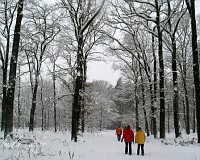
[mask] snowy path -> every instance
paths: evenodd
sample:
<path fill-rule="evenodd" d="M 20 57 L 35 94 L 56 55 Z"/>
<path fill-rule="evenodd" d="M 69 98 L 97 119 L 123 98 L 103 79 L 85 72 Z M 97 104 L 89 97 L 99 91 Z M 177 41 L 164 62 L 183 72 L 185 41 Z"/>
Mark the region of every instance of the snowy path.
<path fill-rule="evenodd" d="M 7 142 L 0 138 L 0 160 L 72 160 L 70 159 L 77 160 L 200 160 L 200 145 L 198 144 L 186 146 L 182 146 L 168 145 L 161 144 L 160 140 L 156 139 L 147 138 L 147 142 L 144 147 L 145 151 L 145 156 L 140 156 L 136 155 L 137 144 L 134 144 L 132 148 L 134 154 L 130 155 L 124 155 L 124 142 L 118 142 L 114 131 L 104 131 L 100 133 L 89 134 L 89 132 L 82 137 L 80 137 L 77 143 L 70 141 L 70 133 L 52 132 L 44 132 L 36 131 L 33 133 L 27 131 L 17 132 L 16 136 L 20 137 L 23 135 L 25 135 L 24 139 L 29 139 L 34 140 L 29 144 L 24 144 L 20 142 L 16 141 Z M 4 137 L 1 133 L 0 137 Z M 192 134 L 190 138 L 192 138 Z"/>
<path fill-rule="evenodd" d="M 82 151 L 82 159 L 80 156 L 80 160 L 134 160 L 167 160 L 200 160 L 200 146 L 193 146 L 187 147 L 183 146 L 165 145 L 161 144 L 160 141 L 161 140 L 147 139 L 147 143 L 145 145 L 145 154 L 144 156 L 140 156 L 136 155 L 137 144 L 134 144 L 132 148 L 133 154 L 134 155 L 125 155 L 124 152 L 124 142 L 118 142 L 115 135 L 114 131 L 107 131 L 99 135 L 99 139 L 95 138 L 93 139 L 95 140 L 89 139 L 84 143 L 80 145 L 82 146 L 79 149 L 80 154 Z M 87 154 L 85 153 L 86 149 L 87 147 Z"/>

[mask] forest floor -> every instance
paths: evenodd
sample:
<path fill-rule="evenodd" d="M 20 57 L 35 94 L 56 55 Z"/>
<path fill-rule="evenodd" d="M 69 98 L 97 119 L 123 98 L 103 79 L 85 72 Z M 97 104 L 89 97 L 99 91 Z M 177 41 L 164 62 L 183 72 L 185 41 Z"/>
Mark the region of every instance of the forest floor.
<path fill-rule="evenodd" d="M 114 130 L 107 130 L 100 132 L 86 133 L 78 138 L 78 142 L 74 142 L 70 140 L 70 132 L 56 132 L 58 133 L 47 131 L 42 132 L 40 131 L 29 132 L 26 130 L 19 130 L 15 131 L 14 140 L 3 140 L 3 132 L 0 132 L 0 160 L 68 160 L 72 159 L 77 160 L 139 160 L 200 160 L 200 146 L 197 142 L 196 134 L 192 134 L 188 136 L 185 135 L 181 138 L 175 139 L 173 134 L 167 135 L 166 140 L 156 139 L 152 138 L 151 136 L 147 138 L 145 146 L 145 152 L 144 156 L 136 155 L 137 144 L 132 145 L 133 155 L 124 155 L 124 142 L 118 142 Z"/>

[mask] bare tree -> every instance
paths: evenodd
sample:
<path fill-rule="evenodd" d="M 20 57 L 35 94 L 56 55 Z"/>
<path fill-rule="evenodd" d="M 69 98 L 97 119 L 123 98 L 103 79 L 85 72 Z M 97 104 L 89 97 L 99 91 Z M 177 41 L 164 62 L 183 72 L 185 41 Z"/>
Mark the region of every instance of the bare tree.
<path fill-rule="evenodd" d="M 53 81 L 53 100 L 54 116 L 54 131 L 57 132 L 57 111 L 56 107 L 57 103 L 56 86 L 56 78 L 57 78 L 56 74 L 57 70 L 56 71 L 57 66 L 56 62 L 58 59 L 60 51 L 59 48 L 55 46 L 53 45 L 50 47 L 49 48 L 48 53 L 50 62 L 52 65 L 52 69 L 51 71 L 50 67 L 47 66 L 50 73 L 51 73 Z M 54 48 L 58 48 L 58 49 L 56 49 Z"/>
<path fill-rule="evenodd" d="M 189 15 L 185 13 L 184 17 L 182 17 L 180 22 L 179 27 L 176 33 L 177 37 L 179 37 L 180 38 L 176 39 L 177 49 L 177 65 L 178 65 L 177 69 L 180 74 L 180 88 L 182 88 L 179 93 L 183 93 L 181 97 L 180 95 L 180 100 L 183 96 L 183 106 L 184 118 L 186 129 L 186 133 L 189 134 L 190 132 L 190 114 L 191 114 L 190 110 L 190 106 L 192 106 L 189 99 L 190 99 L 190 94 L 189 90 L 190 84 L 188 84 L 188 80 L 190 76 L 191 78 L 192 66 L 189 64 L 192 64 L 191 60 L 191 56 L 192 56 L 189 52 L 191 48 L 191 32 L 189 20 Z"/>
<path fill-rule="evenodd" d="M 20 38 L 21 25 L 23 14 L 23 6 L 24 0 L 19 0 L 18 5 L 16 21 L 14 33 L 13 45 L 12 49 L 12 53 L 10 63 L 10 72 L 9 76 L 8 89 L 6 99 L 6 111 L 5 124 L 5 128 L 4 137 L 13 137 L 13 118 L 14 100 L 15 89 L 16 79 L 16 74 L 18 57 Z"/>
<path fill-rule="evenodd" d="M 41 70 L 43 62 L 46 57 L 45 56 L 46 50 L 48 46 L 54 39 L 59 33 L 61 30 L 60 23 L 62 14 L 58 13 L 57 15 L 57 9 L 58 9 L 55 5 L 54 7 L 43 4 L 38 1 L 35 2 L 31 3 L 30 4 L 29 9 L 27 13 L 26 21 L 24 25 L 24 40 L 23 45 L 24 43 L 23 49 L 26 54 L 29 68 L 31 86 L 32 90 L 32 105 L 30 113 L 30 120 L 29 131 L 33 131 L 34 125 L 34 117 L 36 106 L 37 93 L 39 82 L 39 77 L 41 73 Z"/>
<path fill-rule="evenodd" d="M 166 46 L 170 45 L 169 48 L 169 49 L 172 54 L 172 58 L 171 56 L 172 62 L 172 66 L 173 84 L 173 107 L 174 119 L 175 137 L 179 137 L 181 135 L 180 128 L 180 116 L 179 111 L 180 113 L 179 106 L 179 100 L 178 89 L 179 87 L 178 82 L 177 63 L 177 52 L 176 35 L 178 28 L 180 22 L 185 13 L 185 10 L 183 6 L 182 1 L 176 1 L 175 6 L 174 4 L 172 8 L 172 5 L 170 0 L 167 0 L 167 12 L 166 14 L 168 18 L 167 19 L 167 27 L 163 29 L 169 34 L 170 40 L 172 42 L 167 41 L 166 44 Z"/>
<path fill-rule="evenodd" d="M 139 17 L 144 20 L 143 24 L 147 24 L 152 23 L 151 28 L 147 25 L 145 25 L 147 30 L 151 33 L 155 33 L 153 34 L 157 37 L 158 43 L 158 51 L 159 71 L 159 90 L 160 96 L 159 94 L 160 104 L 160 138 L 165 138 L 165 99 L 164 74 L 165 69 L 164 66 L 163 47 L 163 27 L 161 27 L 165 25 L 162 24 L 164 21 L 163 17 L 161 16 L 164 9 L 164 1 L 155 0 L 150 2 L 145 0 L 141 1 L 142 0 L 133 0 L 135 1 L 129 0 L 124 0 L 130 5 L 132 12 L 135 16 Z M 155 27 L 155 32 L 151 32 L 154 30 Z"/>
<path fill-rule="evenodd" d="M 2 63 L 2 66 L 1 66 L 3 73 L 3 85 L 2 83 L 3 88 L 2 109 L 1 130 L 4 130 L 5 124 L 5 120 L 6 108 L 5 103 L 7 94 L 8 72 L 8 67 L 10 50 L 11 46 L 10 47 L 12 36 L 12 28 L 15 15 L 14 17 L 17 7 L 16 2 L 14 1 L 2 0 L 1 3 L 1 15 L 2 13 L 0 20 L 1 25 L 0 32 L 1 36 L 0 41 L 1 50 L 0 55 L 0 59 Z M 3 42 L 4 40 L 5 38 L 5 43 Z"/>
<path fill-rule="evenodd" d="M 118 4 L 111 4 L 114 9 L 110 16 L 111 18 L 108 20 L 107 25 L 112 28 L 115 32 L 116 33 L 120 32 L 121 34 L 120 36 L 113 34 L 106 33 L 108 37 L 115 41 L 114 45 L 110 47 L 113 51 L 118 59 L 122 60 L 125 64 L 130 70 L 130 72 L 135 72 L 137 64 L 136 66 L 131 66 L 133 60 L 130 59 L 135 59 L 140 67 L 137 67 L 138 69 L 141 68 L 144 70 L 145 76 L 143 75 L 146 78 L 147 77 L 149 83 L 151 104 L 150 103 L 152 115 L 150 116 L 155 127 L 154 126 L 155 131 L 153 133 L 155 137 L 157 136 L 156 125 L 156 116 L 155 114 L 156 108 L 154 104 L 153 84 L 153 80 L 151 74 L 152 74 L 150 61 L 152 61 L 150 57 L 152 57 L 149 52 L 151 46 L 149 45 L 151 42 L 147 40 L 151 40 L 150 35 L 149 33 L 145 31 L 145 27 L 141 25 L 142 21 L 142 19 L 136 17 L 133 12 L 131 8 L 131 5 L 122 3 Z M 120 46 L 116 47 L 116 42 Z M 148 38 L 143 38 L 145 37 L 150 37 Z M 138 76 L 135 76 L 135 80 L 136 78 Z M 137 120 L 137 116 L 136 114 L 136 118 Z M 135 101 L 137 101 L 136 98 Z"/>
<path fill-rule="evenodd" d="M 194 81 L 195 91 L 196 109 L 197 127 L 197 131 L 198 143 L 200 143 L 200 86 L 199 69 L 199 59 L 197 43 L 197 34 L 196 23 L 195 6 L 195 0 L 185 0 L 187 7 L 188 10 L 190 15 L 191 21 L 192 39 L 192 46 L 193 64 L 193 71 Z"/>
<path fill-rule="evenodd" d="M 74 31 L 76 39 L 77 47 L 76 52 L 77 50 L 77 71 L 76 69 L 77 74 L 74 87 L 74 94 L 72 110 L 72 122 L 71 139 L 77 142 L 78 129 L 81 110 L 83 103 L 83 98 L 84 97 L 80 96 L 84 94 L 84 79 L 85 81 L 84 74 L 84 51 L 83 49 L 86 35 L 88 30 L 90 30 L 91 25 L 93 25 L 93 22 L 97 17 L 102 9 L 105 2 L 105 0 L 103 0 L 101 4 L 98 9 L 94 10 L 93 9 L 91 13 L 92 2 L 91 0 L 85 1 L 80 0 L 76 2 L 72 0 L 67 0 L 67 2 L 64 0 L 61 1 L 69 13 L 71 20 L 72 23 L 74 27 Z"/>

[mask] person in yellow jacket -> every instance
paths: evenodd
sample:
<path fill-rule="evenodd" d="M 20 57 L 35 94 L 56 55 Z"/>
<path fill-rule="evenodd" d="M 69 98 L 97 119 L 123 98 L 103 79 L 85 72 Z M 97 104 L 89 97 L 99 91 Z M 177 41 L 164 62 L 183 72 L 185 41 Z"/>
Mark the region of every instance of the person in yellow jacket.
<path fill-rule="evenodd" d="M 144 156 L 144 144 L 146 139 L 146 135 L 145 135 L 144 131 L 141 130 L 141 126 L 140 128 L 139 126 L 135 136 L 135 143 L 137 143 L 138 144 L 137 149 L 137 155 L 139 155 L 140 151 L 140 147 L 141 149 L 141 155 Z"/>

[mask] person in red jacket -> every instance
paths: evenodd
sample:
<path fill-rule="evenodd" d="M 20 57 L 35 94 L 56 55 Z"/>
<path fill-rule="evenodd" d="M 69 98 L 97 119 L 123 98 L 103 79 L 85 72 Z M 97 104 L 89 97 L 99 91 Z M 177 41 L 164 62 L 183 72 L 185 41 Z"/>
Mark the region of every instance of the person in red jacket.
<path fill-rule="evenodd" d="M 132 155 L 132 149 L 131 145 L 132 147 L 132 142 L 134 142 L 134 133 L 132 129 L 131 131 L 130 125 L 128 125 L 126 130 L 124 131 L 123 136 L 121 140 L 121 142 L 122 142 L 124 138 L 125 144 L 125 154 L 127 154 L 129 150 L 129 156 L 130 155 Z"/>

